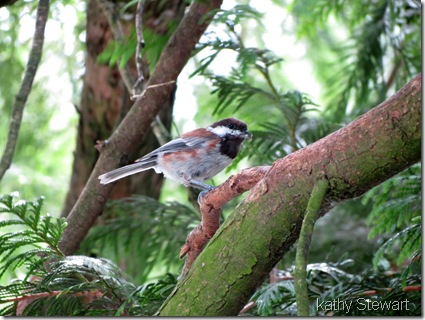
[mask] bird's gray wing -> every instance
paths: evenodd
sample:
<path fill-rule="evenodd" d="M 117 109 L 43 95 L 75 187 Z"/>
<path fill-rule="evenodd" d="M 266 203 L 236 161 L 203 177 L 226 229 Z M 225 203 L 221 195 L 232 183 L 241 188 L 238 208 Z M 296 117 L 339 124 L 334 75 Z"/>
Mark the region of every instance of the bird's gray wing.
<path fill-rule="evenodd" d="M 177 138 L 165 144 L 135 161 L 136 162 L 149 162 L 157 159 L 158 155 L 173 152 L 185 150 L 190 150 L 204 143 L 203 139 L 193 138 Z"/>
<path fill-rule="evenodd" d="M 204 142 L 202 139 L 194 138 L 188 138 L 178 138 L 167 143 L 136 161 L 135 163 L 116 169 L 99 176 L 100 183 L 105 184 L 118 180 L 127 176 L 153 168 L 157 165 L 157 159 L 160 154 L 162 154 L 184 150 L 189 150 L 198 146 Z"/>

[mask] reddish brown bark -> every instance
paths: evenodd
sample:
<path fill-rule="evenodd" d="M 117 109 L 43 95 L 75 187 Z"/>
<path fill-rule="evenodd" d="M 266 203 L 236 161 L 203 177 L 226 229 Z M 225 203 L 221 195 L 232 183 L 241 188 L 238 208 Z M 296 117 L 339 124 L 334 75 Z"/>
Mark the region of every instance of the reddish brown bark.
<path fill-rule="evenodd" d="M 150 128 L 150 124 L 161 109 L 173 90 L 177 78 L 190 56 L 197 42 L 209 24 L 210 19 L 205 19 L 205 15 L 212 10 L 220 7 L 222 1 L 214 0 L 207 3 L 201 2 L 195 2 L 191 7 L 168 42 L 159 59 L 155 69 L 146 85 L 142 95 L 138 98 L 119 126 L 105 144 L 98 160 L 82 193 L 67 218 L 68 226 L 65 230 L 60 245 L 61 251 L 68 255 L 74 253 L 97 218 L 102 212 L 104 205 L 114 186 L 113 184 L 104 186 L 99 183 L 97 177 L 102 174 L 126 163 Z"/>
<path fill-rule="evenodd" d="M 297 240 L 311 191 L 318 179 L 326 179 L 329 183 L 329 188 L 319 214 L 324 214 L 337 203 L 346 199 L 357 197 L 378 184 L 407 168 L 421 159 L 421 101 L 421 75 L 419 75 L 389 99 L 343 128 L 324 138 L 275 162 L 265 175 L 251 190 L 247 197 L 226 220 L 207 245 L 159 312 L 160 316 L 228 316 L 237 315 L 258 287 L 276 264 Z"/>
<path fill-rule="evenodd" d="M 187 253 L 185 264 L 181 275 L 185 276 L 193 263 L 202 251 L 205 245 L 213 236 L 219 227 L 219 221 L 222 209 L 225 204 L 239 195 L 251 189 L 258 181 L 262 179 L 270 167 L 268 166 L 263 166 L 245 169 L 229 178 L 221 185 L 202 196 L 200 200 L 201 222 L 195 229 L 190 232 L 183 247 L 180 252 L 180 258 L 184 257 Z"/>
<path fill-rule="evenodd" d="M 122 78 L 118 67 L 97 63 L 98 57 L 104 50 L 108 43 L 114 39 L 114 33 L 97 0 L 88 1 L 86 35 L 86 42 L 87 48 L 85 66 L 85 73 L 80 103 L 77 109 L 79 113 L 79 119 L 76 149 L 74 153 L 74 159 L 70 184 L 62 212 L 62 216 L 67 216 L 75 204 L 83 189 L 98 158 L 99 154 L 94 147 L 96 141 L 105 139 L 111 135 L 113 131 L 131 107 L 133 103 L 130 99 L 129 91 Z M 133 194 L 142 194 L 158 199 L 164 178 L 153 171 L 147 171 L 118 182 L 109 198 L 115 199 L 129 196 Z M 153 1 L 147 1 L 145 6 L 144 15 L 145 20 L 151 32 L 163 35 L 170 31 L 162 25 L 155 25 L 155 21 L 166 15 L 168 27 L 171 22 L 178 23 L 181 19 L 185 4 L 182 0 L 176 0 L 161 6 Z M 160 146 L 151 129 L 146 136 L 138 143 L 138 147 L 127 159 L 123 159 L 123 164 L 132 162 L 139 157 Z M 171 126 L 174 94 L 171 94 L 161 110 L 159 116 L 166 129 L 170 130 Z M 119 19 L 119 23 L 124 36 L 129 35 L 133 20 L 125 20 Z M 137 74 L 133 56 L 126 69 L 133 80 L 137 78 Z M 145 82 L 149 77 L 149 61 L 144 57 L 143 66 L 145 70 Z"/>
<path fill-rule="evenodd" d="M 89 1 L 87 10 L 86 43 L 85 73 L 80 103 L 77 109 L 79 114 L 76 149 L 74 153 L 74 159 L 70 184 L 61 216 L 67 216 L 69 212 L 81 193 L 98 157 L 98 153 L 93 147 L 96 141 L 110 134 L 120 116 L 121 110 L 125 110 L 131 103 L 127 91 L 120 78 L 119 70 L 115 67 L 111 68 L 107 65 L 97 63 L 98 55 L 102 52 L 113 37 L 107 21 L 97 1 Z"/>
<path fill-rule="evenodd" d="M 6 301 L 13 302 L 17 302 L 16 311 L 16 316 L 25 316 L 24 311 L 30 304 L 36 300 L 46 298 L 52 297 L 65 294 L 63 291 L 52 291 L 48 292 L 44 292 L 25 295 L 16 298 L 12 298 Z M 83 305 L 88 305 L 94 300 L 101 299 L 105 293 L 98 291 L 87 291 L 85 292 L 77 292 L 70 295 L 76 296 L 81 298 Z"/>

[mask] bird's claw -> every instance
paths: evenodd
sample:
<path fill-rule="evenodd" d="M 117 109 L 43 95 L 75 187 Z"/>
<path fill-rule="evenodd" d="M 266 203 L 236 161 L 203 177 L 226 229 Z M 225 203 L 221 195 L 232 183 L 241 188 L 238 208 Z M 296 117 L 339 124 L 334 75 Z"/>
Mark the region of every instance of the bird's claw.
<path fill-rule="evenodd" d="M 201 205 L 201 200 L 203 196 L 204 196 L 210 191 L 216 188 L 217 187 L 211 186 L 207 186 L 210 188 L 205 188 L 204 190 L 199 193 L 197 200 L 198 204 Z"/>

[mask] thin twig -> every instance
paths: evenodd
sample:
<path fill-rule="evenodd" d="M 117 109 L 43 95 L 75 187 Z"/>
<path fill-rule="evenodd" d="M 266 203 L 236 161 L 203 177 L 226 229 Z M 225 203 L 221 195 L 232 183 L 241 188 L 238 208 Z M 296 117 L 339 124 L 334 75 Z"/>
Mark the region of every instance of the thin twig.
<path fill-rule="evenodd" d="M 386 88 L 387 92 L 392 85 L 393 84 L 397 74 L 403 63 L 403 59 L 399 58 L 398 58 L 386 82 L 385 88 Z"/>
<path fill-rule="evenodd" d="M 367 290 L 357 295 L 362 296 L 368 296 L 375 295 L 384 294 L 387 292 L 393 291 L 395 289 L 393 288 L 383 288 L 379 290 Z M 406 287 L 401 289 L 401 291 L 405 292 L 414 291 L 418 291 L 422 290 L 422 286 L 420 285 L 413 285 L 411 286 L 406 286 Z"/>
<path fill-rule="evenodd" d="M 160 144 L 162 145 L 166 143 L 171 140 L 171 135 L 162 122 L 159 115 L 158 114 L 155 118 L 155 122 L 154 120 L 151 124 L 151 127 L 155 136 Z"/>
<path fill-rule="evenodd" d="M 294 273 L 294 287 L 296 295 L 297 309 L 297 316 L 309 316 L 309 303 L 307 283 L 306 281 L 307 275 L 307 263 L 311 240 L 315 223 L 324 198 L 328 189 L 329 185 L 327 180 L 323 179 L 318 181 L 317 181 L 313 188 L 307 207 L 304 219 L 302 225 L 296 253 Z"/>
<path fill-rule="evenodd" d="M 16 302 L 28 299 L 37 299 L 51 297 L 60 295 L 64 293 L 64 291 L 50 291 L 48 292 L 33 293 L 11 298 L 6 299 L 3 301 L 10 302 Z M 92 296 L 100 298 L 104 294 L 98 291 L 84 291 L 82 292 L 71 293 L 71 295 L 78 296 Z"/>
<path fill-rule="evenodd" d="M 123 45 L 125 44 L 125 35 L 123 29 L 119 20 L 119 15 L 116 9 L 115 4 L 106 0 L 98 0 L 103 12 L 107 19 L 110 27 L 114 36 L 114 39 L 118 42 Z M 132 92 L 133 85 L 135 82 L 128 64 L 126 64 L 124 68 L 118 68 L 122 79 L 130 95 Z"/>
<path fill-rule="evenodd" d="M 124 68 L 118 67 L 119 72 L 129 94 L 131 101 L 141 97 L 145 91 L 143 90 L 143 86 L 145 78 L 143 70 L 142 57 L 142 50 L 144 46 L 144 40 L 142 30 L 142 17 L 144 0 L 139 0 L 137 8 L 135 21 L 138 43 L 136 49 L 136 61 L 138 77 L 137 81 L 134 80 L 129 66 L 127 63 Z M 122 26 L 119 20 L 119 16 L 115 4 L 106 0 L 98 0 L 103 12 L 107 19 L 115 40 L 123 45 L 126 41 Z M 159 118 L 157 116 L 150 126 L 157 128 L 153 132 L 159 142 L 162 144 L 168 141 L 166 137 L 170 136 L 168 132 L 161 129 L 161 124 Z M 151 85 L 149 88 L 153 88 L 153 87 L 175 83 L 175 81 L 170 81 L 163 84 Z"/>
<path fill-rule="evenodd" d="M 48 18 L 49 6 L 49 0 L 40 0 L 37 11 L 35 29 L 33 43 L 30 52 L 25 74 L 18 93 L 15 98 L 11 120 L 9 129 L 8 138 L 0 163 L 0 181 L 11 165 L 21 125 L 23 114 L 27 99 L 31 91 L 34 78 L 41 59 L 44 40 L 44 32 L 46 23 Z"/>
<path fill-rule="evenodd" d="M 250 302 L 246 305 L 244 307 L 239 313 L 239 315 L 240 315 L 246 312 L 252 308 L 256 306 L 256 301 L 252 301 Z"/>
<path fill-rule="evenodd" d="M 136 64 L 137 68 L 138 78 L 132 89 L 132 97 L 139 95 L 143 88 L 144 79 L 143 70 L 142 51 L 145 45 L 144 41 L 143 32 L 142 16 L 144 7 L 144 0 L 139 0 L 136 11 L 135 20 L 136 32 L 137 36 L 136 59 Z"/>

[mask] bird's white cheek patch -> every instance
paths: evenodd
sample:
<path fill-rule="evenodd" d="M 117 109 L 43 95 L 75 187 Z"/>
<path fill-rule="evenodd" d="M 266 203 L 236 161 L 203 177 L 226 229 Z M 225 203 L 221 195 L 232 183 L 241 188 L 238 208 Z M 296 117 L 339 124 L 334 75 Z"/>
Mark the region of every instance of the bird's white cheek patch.
<path fill-rule="evenodd" d="M 221 137 L 222 137 L 228 134 L 233 134 L 233 130 L 232 130 L 227 127 L 223 126 L 219 126 L 214 128 L 208 127 L 207 130 L 216 134 Z"/>

